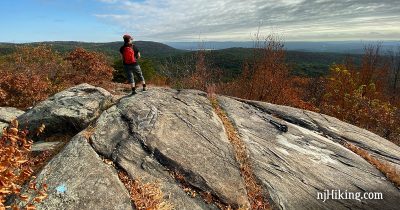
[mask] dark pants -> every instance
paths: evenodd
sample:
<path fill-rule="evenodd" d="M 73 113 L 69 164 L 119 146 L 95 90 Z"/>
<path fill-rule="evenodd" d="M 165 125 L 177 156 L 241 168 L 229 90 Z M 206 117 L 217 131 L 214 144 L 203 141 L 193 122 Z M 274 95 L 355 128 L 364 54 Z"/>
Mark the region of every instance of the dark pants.
<path fill-rule="evenodd" d="M 134 84 L 135 82 L 134 77 L 139 82 L 145 81 L 140 67 L 138 64 L 134 65 L 128 65 L 124 64 L 124 69 L 128 79 L 129 83 Z"/>

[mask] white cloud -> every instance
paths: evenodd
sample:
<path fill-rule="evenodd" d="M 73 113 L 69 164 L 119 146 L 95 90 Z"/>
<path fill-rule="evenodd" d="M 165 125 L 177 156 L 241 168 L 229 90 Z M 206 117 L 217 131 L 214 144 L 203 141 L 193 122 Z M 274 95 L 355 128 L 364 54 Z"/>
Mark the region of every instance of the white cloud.
<path fill-rule="evenodd" d="M 114 3 L 112 8 L 116 10 L 114 14 L 111 10 L 108 14 L 95 14 L 98 18 L 111 24 L 120 26 L 121 31 L 133 33 L 137 38 L 161 41 L 196 40 L 199 38 L 209 40 L 249 40 L 260 24 L 263 33 L 268 33 L 272 30 L 275 32 L 282 33 L 287 40 L 324 39 L 400 39 L 400 4 L 395 0 L 192 0 L 188 1 L 176 0 L 147 0 L 141 1 L 119 0 L 98 0 L 103 2 Z"/>

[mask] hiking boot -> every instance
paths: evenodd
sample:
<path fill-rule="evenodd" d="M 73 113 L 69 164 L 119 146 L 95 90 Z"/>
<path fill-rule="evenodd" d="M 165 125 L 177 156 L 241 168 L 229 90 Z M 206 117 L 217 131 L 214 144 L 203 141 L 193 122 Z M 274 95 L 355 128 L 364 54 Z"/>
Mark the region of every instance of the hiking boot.
<path fill-rule="evenodd" d="M 131 95 L 133 95 L 137 94 L 136 89 L 137 88 L 132 88 L 132 92 Z"/>
<path fill-rule="evenodd" d="M 146 91 L 147 90 L 146 85 L 147 84 L 143 84 L 143 91 Z"/>

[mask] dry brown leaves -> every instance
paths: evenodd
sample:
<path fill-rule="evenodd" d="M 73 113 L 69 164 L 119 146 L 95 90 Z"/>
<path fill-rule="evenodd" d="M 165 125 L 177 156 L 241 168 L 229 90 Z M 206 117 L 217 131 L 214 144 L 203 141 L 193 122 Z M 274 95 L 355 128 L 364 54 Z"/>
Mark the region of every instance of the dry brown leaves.
<path fill-rule="evenodd" d="M 42 184 L 40 189 L 38 188 L 38 184 L 34 181 L 35 177 L 32 177 L 34 171 L 32 168 L 33 164 L 30 159 L 30 154 L 32 143 L 32 141 L 27 139 L 27 131 L 22 131 L 18 130 L 18 123 L 15 119 L 11 124 L 10 128 L 4 130 L 0 140 L 0 209 L 12 208 L 13 209 L 18 209 L 18 207 L 14 204 L 10 206 L 5 206 L 6 198 L 11 195 L 16 195 L 17 200 L 21 201 L 26 203 L 25 207 L 29 209 L 34 209 L 33 202 L 40 202 L 47 197 L 47 184 Z M 30 180 L 28 189 L 34 191 L 34 193 L 29 193 L 36 196 L 30 200 L 30 196 L 21 193 L 21 185 Z"/>
<path fill-rule="evenodd" d="M 224 112 L 220 107 L 216 98 L 212 97 L 210 100 L 213 107 L 215 111 L 222 121 L 227 133 L 229 139 L 234 149 L 236 159 L 239 164 L 241 173 L 244 180 L 247 192 L 248 197 L 251 205 L 251 209 L 270 209 L 270 206 L 265 197 L 269 195 L 264 195 L 260 185 L 256 181 L 254 176 L 250 161 L 247 154 L 247 150 L 245 145 L 238 135 L 236 130 Z"/>
<path fill-rule="evenodd" d="M 381 161 L 377 159 L 372 156 L 365 150 L 354 145 L 355 144 L 348 143 L 344 143 L 344 146 L 355 153 L 363 158 L 368 162 L 373 165 L 380 171 L 392 182 L 398 187 L 400 187 L 400 174 L 398 170 L 392 165 L 389 163 Z"/>
<path fill-rule="evenodd" d="M 128 175 L 124 172 L 120 171 L 118 175 L 120 179 L 128 190 L 130 194 L 133 203 L 138 210 L 170 210 L 174 209 L 173 205 L 165 200 L 163 192 L 162 192 L 159 184 L 155 183 L 143 183 L 139 180 L 134 180 L 130 179 Z"/>

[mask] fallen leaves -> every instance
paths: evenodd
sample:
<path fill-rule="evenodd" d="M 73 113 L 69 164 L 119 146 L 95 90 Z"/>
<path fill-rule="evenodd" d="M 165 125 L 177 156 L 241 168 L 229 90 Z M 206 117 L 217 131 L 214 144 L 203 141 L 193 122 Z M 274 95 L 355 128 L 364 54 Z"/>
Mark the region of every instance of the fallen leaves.
<path fill-rule="evenodd" d="M 249 158 L 248 157 L 246 146 L 240 138 L 235 128 L 219 105 L 217 99 L 214 97 L 210 97 L 210 101 L 216 113 L 221 120 L 224 126 L 228 136 L 230 142 L 234 149 L 236 159 L 240 167 L 241 174 L 244 179 L 248 197 L 251 205 L 251 209 L 255 209 L 259 210 L 270 209 L 270 205 L 268 201 L 265 196 L 268 195 L 263 195 L 263 191 L 261 187 L 255 179 Z"/>
<path fill-rule="evenodd" d="M 27 139 L 27 131 L 22 131 L 18 130 L 18 121 L 14 120 L 11 124 L 11 128 L 5 129 L 0 139 L 0 210 L 5 209 L 20 209 L 16 204 L 5 207 L 4 203 L 7 197 L 14 194 L 18 200 L 27 203 L 24 209 L 36 209 L 30 201 L 30 196 L 27 194 L 21 194 L 21 185 L 30 180 L 37 178 L 32 176 L 34 172 L 32 168 L 31 169 L 33 159 L 30 157 L 31 151 L 31 147 L 33 142 Z M 37 182 L 31 181 L 28 185 L 30 190 L 36 191 L 38 195 L 32 200 L 35 202 L 42 202 L 47 196 L 47 185 L 43 185 L 43 189 L 39 191 L 37 187 Z"/>
<path fill-rule="evenodd" d="M 385 161 L 381 161 L 371 155 L 365 150 L 353 144 L 349 143 L 344 143 L 344 146 L 350 150 L 363 158 L 368 162 L 373 165 L 380 171 L 393 183 L 398 187 L 400 187 L 400 171 L 396 169 L 396 167 L 389 163 Z"/>
<path fill-rule="evenodd" d="M 137 210 L 171 210 L 175 207 L 169 202 L 165 201 L 163 192 L 162 192 L 160 187 L 158 183 L 143 183 L 139 180 L 134 180 L 130 179 L 128 175 L 124 172 L 120 171 L 118 175 L 120 179 L 124 184 L 130 193 L 131 198 Z"/>

